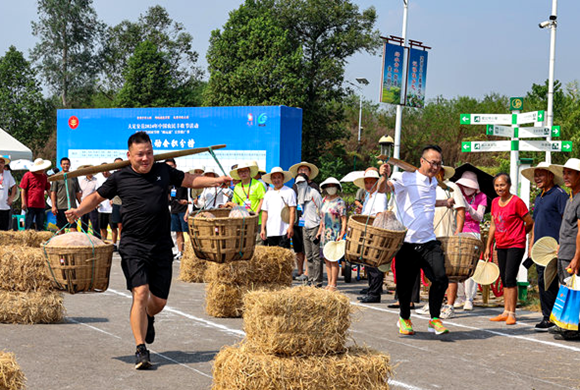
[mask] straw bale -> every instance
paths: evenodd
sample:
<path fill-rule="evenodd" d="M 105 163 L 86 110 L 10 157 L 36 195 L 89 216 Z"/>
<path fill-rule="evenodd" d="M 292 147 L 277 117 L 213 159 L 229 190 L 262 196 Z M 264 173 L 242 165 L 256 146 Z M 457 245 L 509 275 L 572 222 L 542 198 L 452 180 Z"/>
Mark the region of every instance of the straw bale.
<path fill-rule="evenodd" d="M 0 245 L 22 245 L 35 248 L 39 247 L 41 243 L 45 242 L 51 238 L 54 234 L 52 232 L 44 231 L 27 230 L 23 231 L 0 231 Z"/>
<path fill-rule="evenodd" d="M 292 284 L 292 273 L 294 266 L 295 254 L 290 250 L 279 247 L 275 247 L 257 246 L 251 259 L 247 261 L 239 261 L 224 263 L 216 263 L 212 262 L 208 263 L 204 279 L 208 282 L 217 282 L 242 285 L 250 283 L 271 283 L 289 286 Z"/>
<path fill-rule="evenodd" d="M 8 245 L 4 246 L 0 246 L 0 290 L 25 292 L 32 291 L 49 291 L 53 290 L 52 279 L 49 273 L 44 255 L 42 249 L 38 247 L 34 248 L 23 246 Z"/>
<path fill-rule="evenodd" d="M 60 323 L 64 319 L 65 313 L 63 294 L 59 292 L 49 292 L 45 291 L 39 292 L 22 292 L 0 291 L 0 323 L 28 324 L 47 323 Z"/>
<path fill-rule="evenodd" d="M 243 298 L 246 293 L 257 290 L 264 291 L 272 291 L 287 287 L 276 284 L 255 283 L 247 285 L 241 285 L 216 282 L 209 282 L 206 287 L 206 313 L 211 316 L 221 318 L 238 318 L 242 316 L 243 312 Z"/>
<path fill-rule="evenodd" d="M 216 357 L 213 369 L 213 383 L 212 390 L 291 390 L 296 389 L 307 390 L 349 390 L 354 389 L 377 390 L 389 390 L 388 380 L 392 375 L 392 369 L 389 356 L 367 348 L 357 347 L 349 348 L 346 353 L 326 356 L 292 357 L 282 357 L 263 354 L 255 351 L 244 343 L 231 347 L 224 347 Z"/>
<path fill-rule="evenodd" d="M 207 267 L 207 261 L 198 258 L 195 254 L 191 246 L 191 243 L 187 242 L 185 246 L 184 252 L 180 262 L 180 271 L 179 280 L 186 282 L 193 283 L 204 283 L 204 275 L 206 271 Z"/>
<path fill-rule="evenodd" d="M 304 286 L 300 287 L 288 288 L 274 292 L 252 292 L 245 295 L 244 300 L 244 327 L 248 344 L 265 354 L 275 354 L 291 356 L 303 356 L 333 354 L 345 351 L 346 338 L 351 321 L 351 308 L 349 299 L 341 293 Z"/>
<path fill-rule="evenodd" d="M 13 353 L 0 351 L 0 389 L 5 390 L 20 390 L 25 389 L 25 383 L 26 379 L 25 376 L 17 362 Z"/>

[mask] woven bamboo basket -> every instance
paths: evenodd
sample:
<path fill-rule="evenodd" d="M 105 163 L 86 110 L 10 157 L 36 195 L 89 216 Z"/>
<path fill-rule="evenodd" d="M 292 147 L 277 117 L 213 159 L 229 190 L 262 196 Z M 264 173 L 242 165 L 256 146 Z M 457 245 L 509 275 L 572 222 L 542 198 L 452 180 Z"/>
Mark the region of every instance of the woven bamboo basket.
<path fill-rule="evenodd" d="M 449 237 L 438 237 L 437 239 L 441 242 L 441 246 L 445 256 L 445 267 L 447 276 L 451 282 L 463 282 L 473 275 L 477 262 L 484 247 L 482 241 L 474 237 L 458 236 L 453 236 Z"/>
<path fill-rule="evenodd" d="M 345 259 L 351 263 L 367 265 L 373 267 L 378 267 L 385 264 L 389 264 L 402 245 L 407 230 L 401 231 L 394 231 L 371 226 L 375 218 L 364 215 L 354 215 L 349 218 L 347 226 L 346 249 Z"/>
<path fill-rule="evenodd" d="M 189 232 L 190 239 L 196 256 L 200 259 L 221 263 L 242 260 L 248 260 L 252 258 L 256 242 L 259 216 L 255 215 L 243 218 L 229 218 L 230 209 L 212 209 L 204 211 L 212 213 L 216 218 L 207 218 L 190 216 L 188 220 Z"/>
<path fill-rule="evenodd" d="M 73 294 L 83 292 L 104 292 L 108 287 L 114 246 L 110 244 L 105 245 L 92 247 L 93 246 L 69 246 L 65 247 L 55 246 L 43 246 L 46 255 L 49 274 L 52 277 L 55 288 Z"/>

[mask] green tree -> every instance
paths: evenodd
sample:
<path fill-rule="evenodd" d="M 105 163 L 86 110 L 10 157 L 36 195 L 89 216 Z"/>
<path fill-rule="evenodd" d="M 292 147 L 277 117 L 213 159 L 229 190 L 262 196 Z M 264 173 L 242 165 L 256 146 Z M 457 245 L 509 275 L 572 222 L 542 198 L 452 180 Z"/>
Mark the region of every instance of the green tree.
<path fill-rule="evenodd" d="M 204 85 L 201 81 L 202 72 L 196 65 L 199 54 L 192 49 L 193 36 L 186 32 L 182 24 L 172 20 L 167 11 L 162 7 L 157 5 L 148 9 L 146 13 L 139 16 L 136 22 L 125 20 L 115 26 L 107 28 L 103 36 L 102 47 L 100 54 L 101 76 L 101 88 L 105 95 L 111 97 L 123 87 L 124 79 L 123 71 L 128 65 L 129 59 L 141 42 L 148 41 L 156 45 L 159 50 L 164 53 L 172 77 L 190 98 L 191 105 L 197 105 L 202 102 L 200 93 Z"/>
<path fill-rule="evenodd" d="M 31 57 L 33 61 L 37 62 L 46 83 L 52 91 L 60 96 L 62 106 L 67 109 L 73 105 L 72 97 L 85 98 L 90 95 L 96 80 L 96 70 L 95 53 L 99 35 L 105 25 L 98 20 L 96 13 L 92 6 L 92 0 L 38 0 L 38 8 L 39 22 L 32 22 L 33 35 L 38 37 L 40 41 L 31 52 Z"/>
<path fill-rule="evenodd" d="M 209 105 L 277 105 L 301 106 L 303 102 L 303 92 L 306 84 L 299 74 L 302 61 L 302 50 L 291 42 L 286 31 L 277 24 L 270 12 L 256 12 L 255 0 L 248 0 L 245 5 L 232 12 L 222 31 L 214 30 L 210 39 L 210 46 L 207 56 L 211 76 L 204 97 L 204 104 Z"/>
<path fill-rule="evenodd" d="M 115 100 L 115 106 L 120 107 L 163 107 L 175 105 L 175 101 L 172 75 L 170 71 L 171 67 L 166 55 L 158 49 L 154 43 L 148 41 L 144 41 L 138 45 L 133 55 L 129 60 L 124 73 L 125 81 Z"/>

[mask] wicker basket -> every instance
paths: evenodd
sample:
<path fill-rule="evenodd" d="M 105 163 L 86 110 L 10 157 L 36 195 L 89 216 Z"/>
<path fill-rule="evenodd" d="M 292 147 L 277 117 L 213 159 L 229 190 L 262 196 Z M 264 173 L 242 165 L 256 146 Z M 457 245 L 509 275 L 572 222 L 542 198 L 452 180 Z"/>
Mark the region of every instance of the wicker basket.
<path fill-rule="evenodd" d="M 110 244 L 100 246 L 90 247 L 85 246 L 79 247 L 69 246 L 65 247 L 55 246 L 43 246 L 46 256 L 50 275 L 53 279 L 53 283 L 56 289 L 65 291 L 71 294 L 82 292 L 104 292 L 108 287 L 114 246 Z"/>
<path fill-rule="evenodd" d="M 390 263 L 395 255 L 401 247 L 407 230 L 401 231 L 396 231 L 388 230 L 371 226 L 375 218 L 364 215 L 354 215 L 349 218 L 347 226 L 346 249 L 345 257 L 348 262 L 377 267 Z"/>
<path fill-rule="evenodd" d="M 437 239 L 441 242 L 441 246 L 445 256 L 445 262 L 446 274 L 451 282 L 463 282 L 473 275 L 477 262 L 484 247 L 482 241 L 474 237 L 458 236 L 450 237 L 438 237 Z"/>
<path fill-rule="evenodd" d="M 199 259 L 222 263 L 240 260 L 248 260 L 252 258 L 256 242 L 256 236 L 258 232 L 258 224 L 259 216 L 255 215 L 244 218 L 229 218 L 230 209 L 211 209 L 206 211 L 211 213 L 217 218 L 209 218 L 211 219 L 190 216 L 188 220 L 189 234 L 195 254 Z"/>

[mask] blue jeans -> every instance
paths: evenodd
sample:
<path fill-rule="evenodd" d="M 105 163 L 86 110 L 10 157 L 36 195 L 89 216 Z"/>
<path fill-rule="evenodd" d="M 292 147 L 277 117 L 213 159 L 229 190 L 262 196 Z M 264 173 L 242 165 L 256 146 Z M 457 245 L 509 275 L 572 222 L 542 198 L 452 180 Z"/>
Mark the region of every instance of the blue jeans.
<path fill-rule="evenodd" d="M 26 214 L 25 219 L 25 229 L 29 230 L 32 228 L 32 224 L 36 221 L 36 231 L 40 231 L 44 230 L 45 216 L 45 208 L 33 208 L 29 207 Z"/>

